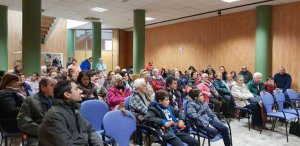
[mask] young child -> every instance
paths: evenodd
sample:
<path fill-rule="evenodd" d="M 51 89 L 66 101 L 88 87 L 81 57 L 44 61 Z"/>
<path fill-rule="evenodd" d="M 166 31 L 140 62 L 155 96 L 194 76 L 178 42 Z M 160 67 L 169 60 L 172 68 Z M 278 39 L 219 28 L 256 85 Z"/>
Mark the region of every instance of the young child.
<path fill-rule="evenodd" d="M 268 77 L 265 83 L 264 84 L 266 91 L 273 95 L 273 90 L 277 89 L 276 88 L 274 81 L 274 78 L 272 77 Z"/>
<path fill-rule="evenodd" d="M 204 98 L 201 91 L 198 89 L 194 89 L 189 92 L 189 96 L 194 100 L 189 101 L 188 105 L 187 106 L 187 115 L 196 125 L 197 126 L 201 128 L 207 128 L 208 132 L 211 137 L 213 137 L 219 133 L 220 132 L 223 138 L 224 144 L 226 146 L 230 146 L 231 142 L 229 136 L 229 131 L 227 127 L 220 121 L 219 120 L 215 114 L 210 108 L 206 102 L 205 104 Z M 213 127 L 209 127 L 210 124 Z"/>
<path fill-rule="evenodd" d="M 163 128 L 167 132 L 165 132 L 163 137 L 166 141 L 167 143 L 172 145 L 173 146 L 184 146 L 183 142 L 189 145 L 190 146 L 198 146 L 200 145 L 197 140 L 196 140 L 187 133 L 186 133 L 181 130 L 184 130 L 186 126 L 185 125 L 184 121 L 185 119 L 184 115 L 181 111 L 176 108 L 171 107 L 169 104 L 170 103 L 169 96 L 168 92 L 167 92 L 163 90 L 158 90 L 155 95 L 155 99 L 156 101 L 151 103 L 149 106 L 148 111 L 145 117 L 146 122 L 153 125 L 156 125 Z"/>

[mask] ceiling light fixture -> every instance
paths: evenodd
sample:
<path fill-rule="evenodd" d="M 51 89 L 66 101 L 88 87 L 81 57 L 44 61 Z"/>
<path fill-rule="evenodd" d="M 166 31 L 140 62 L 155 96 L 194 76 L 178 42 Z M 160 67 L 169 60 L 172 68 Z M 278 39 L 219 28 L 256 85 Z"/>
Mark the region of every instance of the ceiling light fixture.
<path fill-rule="evenodd" d="M 91 9 L 90 10 L 98 12 L 103 12 L 108 11 L 108 9 L 97 7 L 95 7 Z"/>
<path fill-rule="evenodd" d="M 145 20 L 148 21 L 154 20 L 156 18 L 149 17 L 145 17 Z"/>
<path fill-rule="evenodd" d="M 240 0 L 221 0 L 228 3 L 230 3 L 235 2 Z"/>

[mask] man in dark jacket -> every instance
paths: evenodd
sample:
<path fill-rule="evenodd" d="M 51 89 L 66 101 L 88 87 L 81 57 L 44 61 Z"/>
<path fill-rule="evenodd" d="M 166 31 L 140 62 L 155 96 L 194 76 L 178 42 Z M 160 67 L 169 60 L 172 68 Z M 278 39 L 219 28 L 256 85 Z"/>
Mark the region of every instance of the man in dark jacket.
<path fill-rule="evenodd" d="M 39 132 L 39 145 L 52 146 L 102 146 L 101 140 L 95 131 L 89 123 L 80 115 L 79 110 L 79 102 L 82 102 L 81 96 L 82 92 L 74 82 L 66 80 L 68 81 L 62 81 L 58 82 L 54 89 L 54 93 L 53 106 L 48 111 L 45 115 L 40 127 Z"/>
<path fill-rule="evenodd" d="M 92 69 L 91 68 L 92 57 L 90 57 L 90 58 L 85 60 L 81 62 L 80 67 L 82 71 L 88 70 Z"/>
<path fill-rule="evenodd" d="M 244 83 L 246 84 L 253 79 L 252 74 L 250 71 L 248 71 L 246 66 L 242 66 L 241 68 L 241 72 L 240 70 L 239 75 L 242 75 L 244 78 Z"/>
<path fill-rule="evenodd" d="M 292 79 L 290 75 L 286 73 L 286 71 L 284 67 L 280 67 L 279 71 L 280 72 L 274 75 L 274 80 L 276 87 L 282 89 L 284 92 L 287 88 L 288 90 L 291 86 Z"/>
<path fill-rule="evenodd" d="M 62 65 L 59 57 L 55 57 L 55 59 L 53 59 L 52 64 L 53 67 L 57 67 L 58 68 L 62 67 Z"/>
<path fill-rule="evenodd" d="M 183 132 L 182 130 L 186 127 L 184 122 L 185 118 L 180 109 L 174 108 L 169 105 L 170 101 L 169 100 L 169 96 L 168 92 L 161 90 L 160 90 L 156 92 L 155 98 L 156 102 L 155 102 L 150 105 L 149 106 L 148 111 L 145 117 L 146 122 L 163 128 L 167 132 L 165 132 L 163 137 L 165 141 L 173 146 L 183 146 L 183 142 L 189 145 L 190 146 L 196 146 L 200 145 L 197 140 L 196 140 L 187 133 Z"/>
<path fill-rule="evenodd" d="M 28 146 L 37 146 L 38 144 L 38 130 L 39 126 L 41 123 L 44 116 L 44 112 L 45 114 L 51 106 L 52 105 L 53 89 L 55 85 L 55 80 L 52 79 L 48 77 L 46 77 L 41 79 L 39 83 L 39 92 L 38 92 L 31 97 L 26 98 L 23 103 L 18 114 L 17 119 L 18 126 L 21 131 L 26 134 L 27 134 L 27 142 Z"/>

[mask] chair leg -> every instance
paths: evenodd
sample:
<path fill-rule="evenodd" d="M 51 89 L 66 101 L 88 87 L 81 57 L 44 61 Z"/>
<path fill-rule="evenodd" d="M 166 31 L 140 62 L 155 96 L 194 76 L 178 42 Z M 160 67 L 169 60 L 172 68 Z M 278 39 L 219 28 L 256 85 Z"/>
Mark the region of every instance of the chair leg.
<path fill-rule="evenodd" d="M 248 113 L 248 117 L 247 115 L 248 120 L 248 124 L 249 132 L 251 128 L 250 127 L 251 123 L 250 122 L 250 115 L 249 114 L 251 113 Z"/>
<path fill-rule="evenodd" d="M 285 125 L 286 131 L 287 143 L 288 141 L 288 136 L 287 125 L 287 121 L 285 121 Z"/>
<path fill-rule="evenodd" d="M 210 146 L 210 140 L 208 138 L 208 146 Z"/>
<path fill-rule="evenodd" d="M 13 138 L 12 136 L 10 142 L 9 146 L 11 146 L 12 140 L 13 142 Z"/>
<path fill-rule="evenodd" d="M 203 141 L 202 146 L 204 146 L 205 141 L 206 139 L 204 137 Z"/>
<path fill-rule="evenodd" d="M 8 139 L 9 138 L 5 137 L 5 146 L 8 146 Z"/>

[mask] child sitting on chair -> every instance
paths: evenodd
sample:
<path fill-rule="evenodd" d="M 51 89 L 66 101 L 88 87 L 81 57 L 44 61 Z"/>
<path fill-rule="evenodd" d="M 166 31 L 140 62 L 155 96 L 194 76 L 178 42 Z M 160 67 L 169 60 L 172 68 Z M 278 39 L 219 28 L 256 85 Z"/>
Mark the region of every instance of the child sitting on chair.
<path fill-rule="evenodd" d="M 189 96 L 194 100 L 189 101 L 187 105 L 187 117 L 191 119 L 190 120 L 194 122 L 196 126 L 203 129 L 203 128 L 207 128 L 208 134 L 211 138 L 215 136 L 220 132 L 222 136 L 224 143 L 225 146 L 229 146 L 231 145 L 231 141 L 229 137 L 229 132 L 227 127 L 219 120 L 215 114 L 210 108 L 206 102 L 205 104 L 204 98 L 201 91 L 198 89 L 194 89 L 189 92 Z M 209 127 L 209 125 L 211 126 L 213 127 Z"/>
<path fill-rule="evenodd" d="M 170 102 L 169 97 L 169 93 L 163 90 L 158 90 L 155 94 L 155 99 L 156 101 L 151 103 L 149 106 L 148 111 L 145 117 L 146 122 L 150 124 L 156 125 L 163 128 L 161 129 L 165 131 L 163 134 L 163 137 L 165 141 L 173 146 L 184 146 L 183 142 L 184 143 L 188 144 L 190 146 L 199 146 L 199 142 L 189 135 L 189 134 L 182 131 L 186 127 L 184 122 L 185 118 L 183 113 L 179 109 L 171 107 L 169 104 Z"/>

